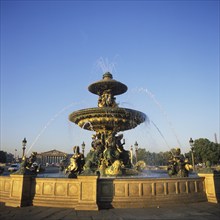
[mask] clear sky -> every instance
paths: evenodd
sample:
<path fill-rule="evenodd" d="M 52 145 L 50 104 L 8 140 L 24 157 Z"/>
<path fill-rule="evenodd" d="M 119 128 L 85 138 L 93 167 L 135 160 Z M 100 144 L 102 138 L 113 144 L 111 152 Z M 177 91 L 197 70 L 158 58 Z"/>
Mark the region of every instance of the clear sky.
<path fill-rule="evenodd" d="M 104 71 L 111 71 L 115 79 L 127 85 L 128 92 L 115 98 L 120 107 L 132 108 L 144 112 L 149 118 L 149 123 L 145 123 L 132 130 L 123 133 L 126 141 L 125 148 L 129 149 L 137 139 L 140 147 L 153 152 L 166 151 L 174 147 L 180 147 L 184 153 L 190 150 L 189 139 L 207 138 L 211 141 L 215 142 L 214 133 L 219 141 L 219 23 L 219 1 L 210 0 L 196 1 L 94 1 L 18 1 L 1 1 L 1 150 L 13 153 L 16 148 L 21 156 L 22 141 L 25 136 L 27 140 L 27 149 L 29 153 L 33 151 L 42 152 L 55 149 L 72 154 L 72 147 L 85 141 L 87 153 L 90 148 L 92 132 L 79 128 L 68 120 L 68 116 L 71 112 L 84 108 L 97 106 L 97 96 L 89 92 L 87 88 L 92 83 L 101 79 Z"/>

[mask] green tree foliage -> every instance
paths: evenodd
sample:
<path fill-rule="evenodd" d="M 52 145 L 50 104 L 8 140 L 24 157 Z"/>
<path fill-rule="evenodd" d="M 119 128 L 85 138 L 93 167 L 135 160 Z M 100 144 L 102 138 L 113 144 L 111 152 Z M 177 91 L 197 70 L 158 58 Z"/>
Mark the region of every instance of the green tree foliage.
<path fill-rule="evenodd" d="M 194 145 L 193 149 L 194 155 L 195 164 L 201 163 L 205 163 L 206 161 L 210 161 L 212 165 L 215 165 L 220 163 L 220 144 L 215 143 L 210 141 L 209 140 L 204 138 L 201 138 L 194 141 Z M 176 148 L 172 148 L 170 151 L 162 152 L 157 153 L 153 152 L 146 151 L 146 149 L 139 148 L 137 154 L 138 160 L 143 160 L 148 165 L 155 166 L 160 166 L 167 165 L 168 161 L 172 158 L 172 156 L 176 154 Z M 192 164 L 192 152 L 190 151 L 184 154 L 184 156 L 181 154 L 183 157 L 188 158 L 190 163 Z M 135 160 L 135 154 L 134 156 L 134 162 Z"/>
<path fill-rule="evenodd" d="M 210 161 L 212 165 L 217 164 L 220 162 L 220 144 L 219 144 L 212 142 L 205 138 L 201 138 L 194 141 L 194 145 L 193 152 L 194 150 L 195 163 L 205 163 L 206 161 Z"/>
<path fill-rule="evenodd" d="M 145 161 L 146 164 L 151 166 L 160 165 L 167 165 L 168 160 L 170 159 L 172 155 L 171 152 L 167 151 L 168 152 L 162 152 L 156 153 L 154 152 L 152 153 L 148 151 L 146 151 L 146 149 L 139 148 L 137 153 L 138 161 L 141 160 Z"/>
<path fill-rule="evenodd" d="M 147 153 L 146 149 L 139 148 L 137 152 L 137 155 L 138 161 L 141 160 L 145 161 L 146 162 L 149 158 L 149 150 Z"/>
<path fill-rule="evenodd" d="M 185 153 L 184 157 L 185 155 L 185 158 L 188 158 L 190 164 L 192 164 L 192 154 L 190 150 L 189 152 Z"/>

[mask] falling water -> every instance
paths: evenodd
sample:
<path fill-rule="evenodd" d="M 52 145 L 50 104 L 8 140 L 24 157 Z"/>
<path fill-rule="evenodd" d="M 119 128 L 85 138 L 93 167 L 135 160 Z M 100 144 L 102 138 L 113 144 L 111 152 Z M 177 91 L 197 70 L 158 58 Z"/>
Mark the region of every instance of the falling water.
<path fill-rule="evenodd" d="M 151 93 L 148 89 L 141 88 L 137 90 L 139 91 L 137 92 L 145 92 L 154 102 L 160 110 L 165 117 L 167 121 L 169 126 L 173 133 L 180 147 L 182 147 L 181 143 L 180 142 L 178 137 L 172 124 L 168 117 L 168 116 L 166 112 L 162 107 L 160 103 L 159 103 L 155 97 L 155 95 Z M 160 134 L 162 133 L 160 132 L 159 132 Z"/>
<path fill-rule="evenodd" d="M 92 130 L 93 131 L 94 131 L 92 123 L 89 121 L 87 121 L 83 124 L 82 129 L 84 129 L 84 128 L 88 123 L 89 125 Z"/>
<path fill-rule="evenodd" d="M 151 121 L 151 122 L 155 127 L 163 139 L 169 149 L 171 149 L 164 136 L 160 130 L 152 120 Z"/>
<path fill-rule="evenodd" d="M 31 145 L 29 149 L 28 149 L 26 154 L 30 153 L 29 152 L 36 143 L 40 137 L 45 131 L 52 122 L 60 115 L 68 109 L 73 106 L 79 103 L 72 103 L 63 108 L 50 119 L 45 125 L 36 137 Z"/>

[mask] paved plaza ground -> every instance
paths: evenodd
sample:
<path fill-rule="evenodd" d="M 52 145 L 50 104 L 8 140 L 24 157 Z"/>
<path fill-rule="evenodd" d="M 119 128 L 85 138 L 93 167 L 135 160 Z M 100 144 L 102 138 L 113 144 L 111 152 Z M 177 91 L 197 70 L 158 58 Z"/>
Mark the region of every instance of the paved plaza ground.
<path fill-rule="evenodd" d="M 10 207 L 5 207 L 4 204 L 1 204 L 0 209 L 0 220 L 21 220 L 19 219 L 27 220 L 39 220 L 44 219 L 59 220 L 131 220 L 164 219 L 201 220 L 215 220 L 219 219 L 220 215 L 220 204 L 216 204 L 205 202 L 199 202 L 201 203 L 196 203 L 177 205 L 168 205 L 160 207 L 152 207 L 141 209 L 110 209 L 95 211 L 77 211 L 73 209 L 68 208 L 60 208 L 38 207 L 29 206 L 29 207 L 14 208 Z"/>

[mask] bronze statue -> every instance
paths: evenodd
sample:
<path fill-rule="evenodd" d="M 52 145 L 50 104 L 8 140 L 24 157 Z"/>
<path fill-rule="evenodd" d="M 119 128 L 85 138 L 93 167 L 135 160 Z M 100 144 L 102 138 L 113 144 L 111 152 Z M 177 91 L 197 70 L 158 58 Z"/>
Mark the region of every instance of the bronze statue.
<path fill-rule="evenodd" d="M 98 105 L 98 107 L 118 107 L 118 105 L 115 101 L 116 99 L 112 94 L 110 89 L 103 91 L 103 93 L 101 94 L 99 94 Z"/>
<path fill-rule="evenodd" d="M 65 173 L 68 173 L 68 177 L 71 178 L 76 178 L 77 176 L 77 175 L 81 174 L 81 173 L 83 169 L 83 167 L 85 163 L 84 155 L 81 152 L 80 154 L 79 146 L 74 146 L 73 149 L 74 154 L 73 155 L 70 159 L 70 163 L 68 167 L 65 169 Z"/>
<path fill-rule="evenodd" d="M 181 151 L 180 148 L 176 148 L 176 152 L 174 153 L 173 153 L 172 157 L 168 162 L 168 166 L 167 171 L 168 169 L 168 175 L 171 177 L 176 177 L 174 176 L 181 177 L 187 177 L 189 176 L 189 172 L 192 168 L 192 165 L 190 165 L 188 159 L 183 157 L 183 155 L 181 155 Z"/>
<path fill-rule="evenodd" d="M 30 157 L 28 158 L 25 157 L 27 156 L 23 156 L 22 159 L 21 165 L 19 170 L 13 173 L 14 174 L 18 174 L 31 175 L 35 175 L 39 172 L 40 172 L 41 167 L 36 162 L 37 157 L 35 156 L 37 156 L 37 152 L 32 152 Z"/>

